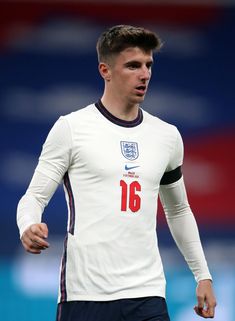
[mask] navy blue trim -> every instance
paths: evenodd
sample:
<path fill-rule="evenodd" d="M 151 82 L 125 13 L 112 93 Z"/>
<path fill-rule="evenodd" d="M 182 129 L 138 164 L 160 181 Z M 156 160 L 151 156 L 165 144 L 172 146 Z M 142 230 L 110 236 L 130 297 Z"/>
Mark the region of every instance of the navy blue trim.
<path fill-rule="evenodd" d="M 66 280 L 66 272 L 67 254 L 67 250 L 68 234 L 67 234 L 64 241 L 64 250 L 62 262 L 61 269 L 60 286 L 61 297 L 60 298 L 60 302 L 65 302 L 67 301 L 67 297 Z"/>
<path fill-rule="evenodd" d="M 179 180 L 182 176 L 181 166 L 180 166 L 175 169 L 171 171 L 167 172 L 165 172 L 161 179 L 160 184 L 161 185 L 165 185 L 173 183 Z"/>
<path fill-rule="evenodd" d="M 123 120 L 118 118 L 110 113 L 105 107 L 102 103 L 100 99 L 95 105 L 100 112 L 105 117 L 110 121 L 115 124 L 119 126 L 126 127 L 133 127 L 137 126 L 142 123 L 143 119 L 143 113 L 141 109 L 139 107 L 137 118 L 131 121 L 129 121 Z"/>
<path fill-rule="evenodd" d="M 66 172 L 64 176 L 64 184 L 66 188 L 69 197 L 69 201 L 70 217 L 69 232 L 73 235 L 74 235 L 75 221 L 75 207 L 73 194 L 70 181 L 69 179 L 68 172 Z"/>

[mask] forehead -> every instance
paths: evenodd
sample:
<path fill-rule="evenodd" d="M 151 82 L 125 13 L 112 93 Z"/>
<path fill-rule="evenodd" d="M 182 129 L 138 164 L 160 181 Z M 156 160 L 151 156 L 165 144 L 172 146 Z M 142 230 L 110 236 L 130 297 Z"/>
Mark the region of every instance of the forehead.
<path fill-rule="evenodd" d="M 146 62 L 153 61 L 153 54 L 152 50 L 146 51 L 138 47 L 128 47 L 119 53 L 116 57 L 116 63 L 120 62 L 125 63 L 129 61 L 139 61 L 144 63 Z"/>

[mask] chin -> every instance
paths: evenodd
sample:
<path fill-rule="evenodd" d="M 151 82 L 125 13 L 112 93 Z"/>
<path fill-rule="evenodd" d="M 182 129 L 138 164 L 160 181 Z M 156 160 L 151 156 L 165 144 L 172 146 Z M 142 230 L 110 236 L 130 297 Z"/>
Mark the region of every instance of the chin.
<path fill-rule="evenodd" d="M 130 100 L 131 103 L 135 105 L 138 104 L 142 103 L 144 100 L 145 96 L 134 96 L 136 97 L 132 97 L 134 98 Z"/>
<path fill-rule="evenodd" d="M 136 102 L 139 103 L 143 102 L 145 98 L 145 96 L 139 96 L 136 98 Z"/>

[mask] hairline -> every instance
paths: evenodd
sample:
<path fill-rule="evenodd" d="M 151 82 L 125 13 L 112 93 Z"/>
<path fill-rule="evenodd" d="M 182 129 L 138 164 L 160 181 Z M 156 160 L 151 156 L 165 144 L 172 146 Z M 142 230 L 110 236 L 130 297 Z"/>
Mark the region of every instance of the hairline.
<path fill-rule="evenodd" d="M 153 54 L 158 50 L 150 49 L 146 49 L 141 46 L 135 45 L 127 45 L 125 48 L 120 51 L 116 52 L 109 53 L 106 57 L 99 61 L 99 63 L 111 64 L 109 65 L 111 65 L 118 56 L 127 49 L 132 48 L 138 48 L 145 53 L 151 53 L 153 57 Z"/>

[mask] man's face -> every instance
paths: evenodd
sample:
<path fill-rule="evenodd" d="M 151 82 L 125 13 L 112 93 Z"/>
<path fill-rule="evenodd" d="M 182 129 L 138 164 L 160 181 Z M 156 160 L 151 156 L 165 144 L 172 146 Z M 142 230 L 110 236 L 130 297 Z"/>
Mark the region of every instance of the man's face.
<path fill-rule="evenodd" d="M 110 72 L 110 90 L 115 91 L 115 95 L 118 95 L 122 97 L 123 101 L 129 105 L 132 104 L 137 104 L 141 103 L 144 99 L 145 95 L 147 91 L 149 81 L 151 77 L 151 69 L 153 61 L 152 51 L 146 52 L 138 47 L 129 47 L 122 51 L 121 53 L 114 57 L 111 66 L 109 66 Z"/>

